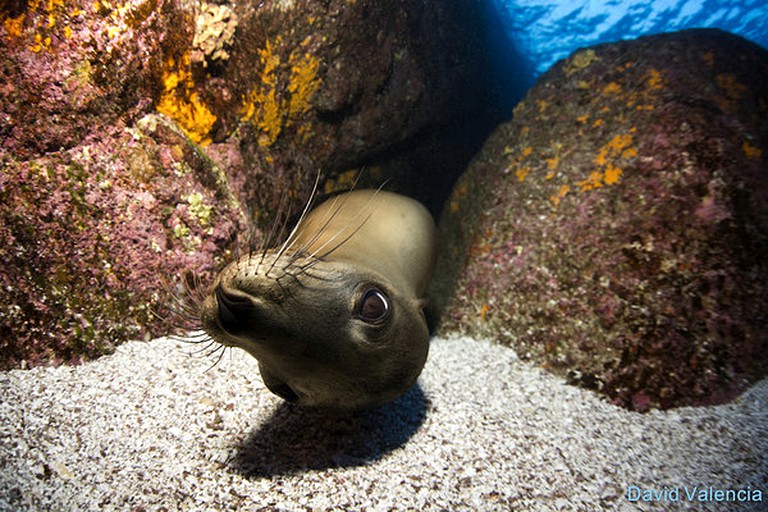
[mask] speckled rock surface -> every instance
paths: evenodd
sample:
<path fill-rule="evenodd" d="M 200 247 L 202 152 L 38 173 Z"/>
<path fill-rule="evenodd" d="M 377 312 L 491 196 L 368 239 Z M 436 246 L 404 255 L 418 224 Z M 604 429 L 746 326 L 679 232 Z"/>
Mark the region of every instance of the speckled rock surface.
<path fill-rule="evenodd" d="M 118 342 L 169 331 L 167 323 L 152 312 L 167 317 L 168 289 L 174 289 L 181 276 L 196 276 L 204 280 L 211 279 L 238 233 L 245 230 L 245 219 L 221 172 L 165 118 L 148 114 L 130 130 L 120 126 L 100 140 L 28 160 L 3 162 L 0 185 L 0 258 L 3 262 L 0 273 L 0 367 L 51 362 L 74 362 L 111 351 Z"/>
<path fill-rule="evenodd" d="M 74 147 L 100 134 L 98 128 L 126 120 L 133 121 L 150 109 L 155 96 L 160 92 L 164 58 L 177 58 L 182 41 L 192 35 L 192 19 L 176 2 L 159 0 L 133 0 L 122 2 L 75 0 L 31 0 L 27 2 L 4 2 L 0 7 L 0 37 L 3 47 L 0 70 L 0 156 L 11 154 L 15 159 L 22 160 Z"/>
<path fill-rule="evenodd" d="M 441 224 L 441 259 L 433 295 L 444 307 L 441 332 L 460 331 L 481 334 L 515 346 L 521 357 L 538 363 L 572 382 L 598 390 L 615 402 L 634 409 L 726 402 L 768 369 L 768 52 L 723 31 L 701 30 L 662 35 L 584 49 L 554 66 L 516 107 L 514 119 L 498 129 L 455 188 Z M 455 291 L 450 283 L 459 276 Z"/>
<path fill-rule="evenodd" d="M 345 170 L 434 124 L 472 109 L 475 65 L 468 57 L 474 32 L 452 28 L 474 16 L 472 2 L 408 1 L 395 5 L 379 0 L 224 2 L 165 0 L 84 1 L 34 1 L 0 3 L 0 167 L 0 367 L 77 360 L 103 353 L 124 339 L 162 333 L 163 322 L 150 315 L 150 309 L 162 313 L 167 299 L 163 279 L 175 290 L 184 276 L 194 276 L 205 284 L 234 248 L 238 233 L 248 239 L 248 216 L 259 224 L 274 223 L 277 206 L 285 197 L 295 210 L 303 203 L 318 171 L 328 179 L 327 188 L 348 184 Z M 372 169 L 367 175 L 377 184 L 387 176 Z M 259 231 L 253 231 L 252 242 L 259 244 Z"/>

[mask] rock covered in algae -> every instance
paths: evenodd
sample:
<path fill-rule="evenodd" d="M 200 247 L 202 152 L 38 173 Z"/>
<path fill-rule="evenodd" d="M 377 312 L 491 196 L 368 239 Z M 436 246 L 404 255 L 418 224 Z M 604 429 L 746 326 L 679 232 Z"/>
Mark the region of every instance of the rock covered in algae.
<path fill-rule="evenodd" d="M 317 172 L 325 176 L 348 168 L 405 140 L 431 124 L 464 113 L 473 106 L 477 69 L 471 30 L 456 31 L 477 9 L 469 3 L 411 0 L 395 4 L 381 0 L 267 0 L 263 2 L 214 2 L 173 0 L 67 1 L 0 2 L 0 167 L 0 367 L 80 360 L 103 353 L 125 339 L 168 333 L 169 326 L 149 313 L 163 310 L 168 297 L 160 282 L 167 279 L 172 288 L 181 286 L 182 276 L 196 276 L 204 285 L 232 253 L 237 236 L 249 233 L 246 214 L 269 223 L 281 198 L 288 197 L 294 208 L 301 203 Z"/>
<path fill-rule="evenodd" d="M 176 2 L 159 0 L 115 2 L 95 1 L 32 0 L 27 2 L 5 2 L 0 5 L 0 38 L 4 52 L 0 65 L 0 150 L 22 160 L 73 147 L 98 134 L 98 127 L 117 123 L 124 119 L 134 120 L 150 109 L 158 91 L 164 60 L 180 58 L 179 46 L 191 35 L 194 21 Z"/>
<path fill-rule="evenodd" d="M 295 189 L 297 177 L 305 189 L 318 171 L 334 176 L 388 151 L 436 125 L 474 116 L 484 99 L 483 60 L 476 55 L 483 41 L 479 29 L 482 10 L 472 2 L 436 0 L 408 0 L 396 3 L 379 0 L 269 0 L 262 2 L 233 2 L 226 5 L 200 4 L 190 54 L 179 60 L 166 60 L 163 90 L 157 108 L 171 117 L 219 163 L 238 186 L 237 196 L 255 212 L 273 209 L 287 189 Z M 373 187 L 389 176 L 375 176 Z"/>
<path fill-rule="evenodd" d="M 167 314 L 168 294 L 161 281 L 174 289 L 182 275 L 211 276 L 244 226 L 242 212 L 226 185 L 226 178 L 177 126 L 151 112 L 161 90 L 163 61 L 179 54 L 179 44 L 192 35 L 193 19 L 175 2 L 150 1 L 108 2 L 32 2 L 4 4 L 0 16 L 3 57 L 0 69 L 0 260 L 0 368 L 81 360 L 110 351 L 121 340 L 168 333 L 168 324 L 151 313 Z"/>
<path fill-rule="evenodd" d="M 594 388 L 614 402 L 636 410 L 722 402 L 736 395 L 768 370 L 768 78 L 768 52 L 744 39 L 716 30 L 693 30 L 586 48 L 553 66 L 515 109 L 513 121 L 499 127 L 455 188 L 441 220 L 441 253 L 435 297 L 449 297 L 440 328 L 443 332 L 458 330 L 491 337 L 514 347 L 523 358 L 536 362 L 575 383 Z M 454 294 L 446 277 L 459 276 Z"/>
<path fill-rule="evenodd" d="M 207 281 L 221 264 L 238 232 L 244 231 L 245 222 L 237 202 L 225 186 L 225 178 L 197 148 L 163 118 L 151 114 L 139 120 L 132 130 L 119 129 L 104 139 L 22 162 L 4 162 L 0 176 L 0 255 L 4 265 L 0 269 L 0 367 L 79 361 L 109 352 L 121 341 L 165 334 L 173 329 L 168 323 L 169 290 L 175 290 L 182 277 L 196 276 Z"/>

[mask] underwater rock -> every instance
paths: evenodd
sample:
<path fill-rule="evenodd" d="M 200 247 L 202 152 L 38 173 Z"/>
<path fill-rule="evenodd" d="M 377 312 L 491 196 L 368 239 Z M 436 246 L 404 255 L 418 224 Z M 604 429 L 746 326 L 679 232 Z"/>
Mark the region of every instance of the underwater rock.
<path fill-rule="evenodd" d="M 169 333 L 170 327 L 149 312 L 164 313 L 168 299 L 163 280 L 176 293 L 190 275 L 204 284 L 236 247 L 251 236 L 258 245 L 261 232 L 248 228 L 249 220 L 261 225 L 274 223 L 284 198 L 295 210 L 302 204 L 317 174 L 342 187 L 351 174 L 343 172 L 437 124 L 471 114 L 479 100 L 481 60 L 475 54 L 480 31 L 469 29 L 480 14 L 473 2 L 356 0 L 273 0 L 242 2 L 164 0 L 74 1 L 0 2 L 0 168 L 0 368 L 50 362 L 77 361 L 103 353 L 125 339 Z M 366 172 L 378 184 L 386 179 L 387 172 Z"/>
<path fill-rule="evenodd" d="M 49 152 L 70 149 L 99 133 L 99 128 L 126 119 L 136 119 L 149 110 L 160 89 L 160 81 L 164 60 L 181 58 L 179 47 L 192 33 L 195 21 L 173 1 L 153 0 L 135 0 L 118 3 L 86 0 L 7 2 L 0 4 L 0 38 L 3 50 L 0 68 L 0 154 L 7 152 L 19 160 L 38 157 Z"/>
<path fill-rule="evenodd" d="M 63 362 L 76 362 L 105 353 L 124 340 L 167 334 L 172 328 L 152 312 L 168 317 L 169 291 L 177 295 L 184 279 L 207 279 L 227 256 L 238 233 L 247 232 L 245 218 L 221 171 L 175 124 L 151 111 L 163 87 L 163 67 L 168 59 L 181 59 L 182 43 L 191 38 L 195 20 L 176 1 L 138 0 L 119 3 L 74 1 L 5 3 L 0 11 L 0 37 L 4 44 L 0 76 L 0 255 L 0 368 Z"/>
<path fill-rule="evenodd" d="M 692 30 L 580 49 L 547 72 L 516 108 L 513 120 L 499 127 L 455 187 L 440 224 L 441 257 L 436 273 L 440 278 L 431 293 L 443 312 L 439 329 L 444 333 L 456 330 L 493 338 L 514 347 L 522 358 L 533 361 L 577 384 L 595 389 L 615 403 L 633 409 L 719 403 L 731 399 L 768 370 L 768 74 L 768 51 L 741 38 L 716 30 Z"/>
<path fill-rule="evenodd" d="M 118 127 L 101 140 L 22 162 L 4 162 L 0 176 L 0 299 L 0 369 L 29 365 L 79 361 L 107 353 L 122 341 L 166 334 L 174 330 L 168 320 L 172 294 L 183 295 L 183 281 L 210 280 L 225 258 L 237 235 L 246 231 L 244 217 L 221 172 L 166 118 L 151 114 L 139 120 L 134 128 Z"/>
<path fill-rule="evenodd" d="M 477 51 L 482 45 L 481 8 L 471 1 L 411 0 L 395 3 L 380 0 L 269 0 L 262 2 L 230 2 L 226 7 L 230 25 L 236 20 L 235 36 L 223 46 L 227 57 L 216 59 L 212 50 L 201 51 L 195 42 L 212 40 L 208 33 L 222 30 L 221 15 L 223 7 L 202 3 L 190 58 L 165 65 L 166 86 L 157 108 L 171 117 L 216 159 L 227 154 L 221 165 L 234 181 L 243 183 L 236 194 L 254 213 L 274 209 L 287 190 L 300 190 L 295 196 L 303 197 L 318 172 L 348 184 L 343 173 L 377 157 L 434 126 L 475 117 L 485 98 L 484 59 Z M 376 186 L 389 178 L 394 186 L 408 187 L 409 179 L 399 179 L 392 170 L 368 168 L 369 185 Z M 201 117 L 190 118 L 185 107 L 192 98 L 210 115 L 210 122 L 200 122 Z M 234 157 L 239 165 L 236 169 L 223 164 Z"/>

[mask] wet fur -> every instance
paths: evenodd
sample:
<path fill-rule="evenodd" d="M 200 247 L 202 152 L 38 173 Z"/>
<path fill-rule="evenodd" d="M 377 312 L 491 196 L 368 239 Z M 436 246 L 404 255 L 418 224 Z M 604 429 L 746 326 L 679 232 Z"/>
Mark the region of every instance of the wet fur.
<path fill-rule="evenodd" d="M 367 327 L 347 324 L 302 325 L 305 316 L 315 319 L 343 319 L 348 304 L 333 302 L 323 286 L 354 286 L 349 277 L 360 280 L 357 269 L 345 262 L 335 262 L 332 257 L 369 221 L 378 191 L 372 193 L 369 201 L 344 223 L 344 227 L 331 234 L 328 230 L 344 207 L 346 195 L 330 199 L 332 205 L 320 221 L 320 227 L 302 238 L 297 231 L 311 211 L 318 184 L 316 180 L 310 199 L 288 235 L 284 237 L 288 223 L 276 221 L 261 247 L 257 251 L 250 242 L 247 256 L 238 258 L 223 271 L 210 288 L 204 288 L 197 279 L 186 280 L 183 288 L 174 294 L 177 325 L 185 330 L 198 329 L 184 340 L 203 345 L 201 352 L 217 358 L 215 364 L 221 359 L 227 347 L 238 346 L 248 351 L 259 360 L 265 384 L 277 394 L 313 405 L 347 408 L 366 408 L 394 399 L 415 381 L 426 357 L 426 347 L 399 344 L 393 358 L 382 349 L 377 356 L 376 349 L 365 351 L 363 355 L 335 341 L 333 331 L 342 330 L 353 339 L 379 336 L 428 338 L 422 311 L 423 301 L 407 297 L 399 297 L 398 285 L 386 290 L 399 320 L 382 335 L 369 331 L 362 333 L 354 332 Z M 272 332 L 260 325 L 258 333 L 246 332 L 242 337 L 249 345 L 220 334 L 217 341 L 209 334 L 199 330 L 206 322 L 210 332 L 212 323 L 221 320 L 202 320 L 200 315 L 211 314 L 211 298 L 225 278 L 237 284 L 238 293 L 248 289 L 248 281 L 260 281 L 251 298 L 262 300 L 266 295 L 272 313 L 279 310 L 274 304 L 291 303 L 291 310 L 301 313 L 297 319 L 284 318 L 281 329 Z M 290 344 L 293 336 L 305 336 L 308 329 L 322 341 L 299 344 L 297 351 L 314 353 L 308 358 L 291 364 L 262 347 L 267 340 L 280 339 L 282 344 Z M 285 381 L 285 375 L 300 374 L 296 379 L 303 384 L 303 379 L 327 381 L 334 392 L 312 398 L 312 392 L 279 392 Z M 365 269 L 363 277 L 377 283 L 387 282 L 387 277 Z M 305 308 L 320 303 L 326 310 L 320 312 Z M 285 239 L 278 248 L 270 248 L 274 239 Z M 282 218 L 286 205 L 280 204 L 276 219 Z M 341 381 L 358 378 L 360 382 L 351 386 Z M 339 360 L 345 361 L 345 367 L 335 368 Z M 294 327 L 298 327 L 298 332 L 285 333 Z M 315 269 L 322 261 L 322 272 Z M 283 376 L 275 378 L 274 370 Z M 410 364 L 397 364 L 404 359 Z"/>

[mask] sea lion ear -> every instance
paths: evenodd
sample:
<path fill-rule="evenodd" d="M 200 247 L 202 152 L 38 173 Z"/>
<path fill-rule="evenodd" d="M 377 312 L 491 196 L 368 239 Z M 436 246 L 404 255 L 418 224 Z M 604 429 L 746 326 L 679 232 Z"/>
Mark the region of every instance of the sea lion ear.
<path fill-rule="evenodd" d="M 429 306 L 429 302 L 427 298 L 421 298 L 415 300 L 415 306 L 419 309 L 423 311 L 424 310 Z"/>

